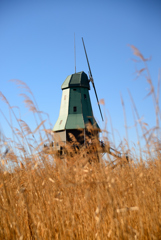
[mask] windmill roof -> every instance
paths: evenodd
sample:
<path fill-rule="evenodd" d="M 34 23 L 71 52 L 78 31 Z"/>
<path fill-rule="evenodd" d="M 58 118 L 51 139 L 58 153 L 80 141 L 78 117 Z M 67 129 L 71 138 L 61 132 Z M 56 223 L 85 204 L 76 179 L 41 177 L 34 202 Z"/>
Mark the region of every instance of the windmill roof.
<path fill-rule="evenodd" d="M 86 73 L 82 71 L 83 72 L 80 72 L 73 74 L 70 75 L 66 78 L 61 87 L 62 90 L 67 88 L 76 87 L 81 87 L 88 88 L 90 91 L 90 87 L 88 77 Z"/>

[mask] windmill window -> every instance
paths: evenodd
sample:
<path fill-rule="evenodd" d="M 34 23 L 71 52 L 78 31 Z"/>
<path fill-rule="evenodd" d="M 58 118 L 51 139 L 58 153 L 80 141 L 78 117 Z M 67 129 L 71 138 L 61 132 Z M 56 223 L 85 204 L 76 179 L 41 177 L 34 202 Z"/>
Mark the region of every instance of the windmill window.
<path fill-rule="evenodd" d="M 73 108 L 73 112 L 76 112 L 77 111 L 77 107 L 75 105 Z"/>
<path fill-rule="evenodd" d="M 73 89 L 73 91 L 76 91 L 76 89 Z"/>
<path fill-rule="evenodd" d="M 64 100 L 66 100 L 66 95 L 64 95 Z"/>
<path fill-rule="evenodd" d="M 84 95 L 84 99 L 87 99 L 87 97 L 85 93 Z"/>
<path fill-rule="evenodd" d="M 59 125 L 61 125 L 62 121 L 61 119 Z"/>

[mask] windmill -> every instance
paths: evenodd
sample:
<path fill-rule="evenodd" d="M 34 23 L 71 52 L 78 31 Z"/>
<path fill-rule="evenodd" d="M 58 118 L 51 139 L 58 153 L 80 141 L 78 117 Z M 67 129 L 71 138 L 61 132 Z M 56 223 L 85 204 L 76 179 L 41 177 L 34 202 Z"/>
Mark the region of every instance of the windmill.
<path fill-rule="evenodd" d="M 95 94 L 102 120 L 103 118 L 95 86 L 91 71 L 84 42 L 82 37 L 83 45 L 87 62 L 89 69 L 89 79 L 85 72 L 80 72 L 72 74 L 67 77 L 63 83 L 61 87 L 62 91 L 62 96 L 60 109 L 59 116 L 55 124 L 53 129 L 55 141 L 58 149 L 64 145 L 68 142 L 72 141 L 71 134 L 72 134 L 79 144 L 83 145 L 85 143 L 87 135 L 90 139 L 90 134 L 87 128 L 88 124 L 92 125 L 96 135 L 98 136 L 100 129 L 94 117 L 91 102 L 89 93 L 90 87 L 90 81 L 94 89 Z"/>
<path fill-rule="evenodd" d="M 87 54 L 83 38 L 82 37 L 82 41 L 89 70 L 89 78 L 84 71 L 75 73 L 68 76 L 67 77 L 61 86 L 62 92 L 61 104 L 60 109 L 59 116 L 55 124 L 53 129 L 54 135 L 54 146 L 55 150 L 62 152 L 62 150 L 68 142 L 73 142 L 72 135 L 78 144 L 81 146 L 86 146 L 86 138 L 92 139 L 91 133 L 88 129 L 88 125 L 92 126 L 93 132 L 96 138 L 99 139 L 99 132 L 101 131 L 94 117 L 89 93 L 90 87 L 90 81 L 92 85 L 95 93 L 95 94 L 99 109 L 102 120 L 103 121 L 102 111 L 100 106 L 97 93 L 92 74 Z M 101 148 L 102 148 L 101 152 L 110 154 L 117 158 L 122 159 L 121 153 L 114 149 L 101 143 Z M 126 156 L 126 160 L 128 161 L 128 156 Z M 98 153 L 98 150 L 95 151 Z"/>

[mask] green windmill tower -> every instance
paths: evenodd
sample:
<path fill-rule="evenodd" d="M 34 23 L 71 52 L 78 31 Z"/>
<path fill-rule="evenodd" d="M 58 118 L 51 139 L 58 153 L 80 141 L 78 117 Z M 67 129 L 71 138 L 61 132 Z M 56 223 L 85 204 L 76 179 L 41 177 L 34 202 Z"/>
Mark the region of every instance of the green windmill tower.
<path fill-rule="evenodd" d="M 92 83 L 95 93 L 99 108 L 102 119 L 103 120 L 102 114 L 97 95 L 88 59 L 83 39 L 82 37 L 83 44 L 88 65 L 89 69 L 90 76 L 89 80 L 86 73 L 82 71 L 68 76 L 63 83 L 61 87 L 62 91 L 62 96 L 60 109 L 59 116 L 55 125 L 53 129 L 55 141 L 58 147 L 65 145 L 67 141 L 68 142 L 72 141 L 72 136 L 81 144 L 85 144 L 86 135 L 90 139 L 90 134 L 87 128 L 88 124 L 92 125 L 94 130 L 97 135 L 101 131 L 94 117 L 89 93 L 90 87 L 90 82 Z"/>

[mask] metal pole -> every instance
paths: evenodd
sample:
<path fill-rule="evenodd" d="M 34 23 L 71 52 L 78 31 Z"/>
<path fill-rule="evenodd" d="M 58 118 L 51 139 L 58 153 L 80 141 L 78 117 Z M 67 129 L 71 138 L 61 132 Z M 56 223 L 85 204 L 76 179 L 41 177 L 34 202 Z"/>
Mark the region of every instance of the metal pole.
<path fill-rule="evenodd" d="M 75 65 L 75 74 L 76 72 L 76 53 L 75 40 L 75 32 L 74 34 L 74 53 Z"/>

